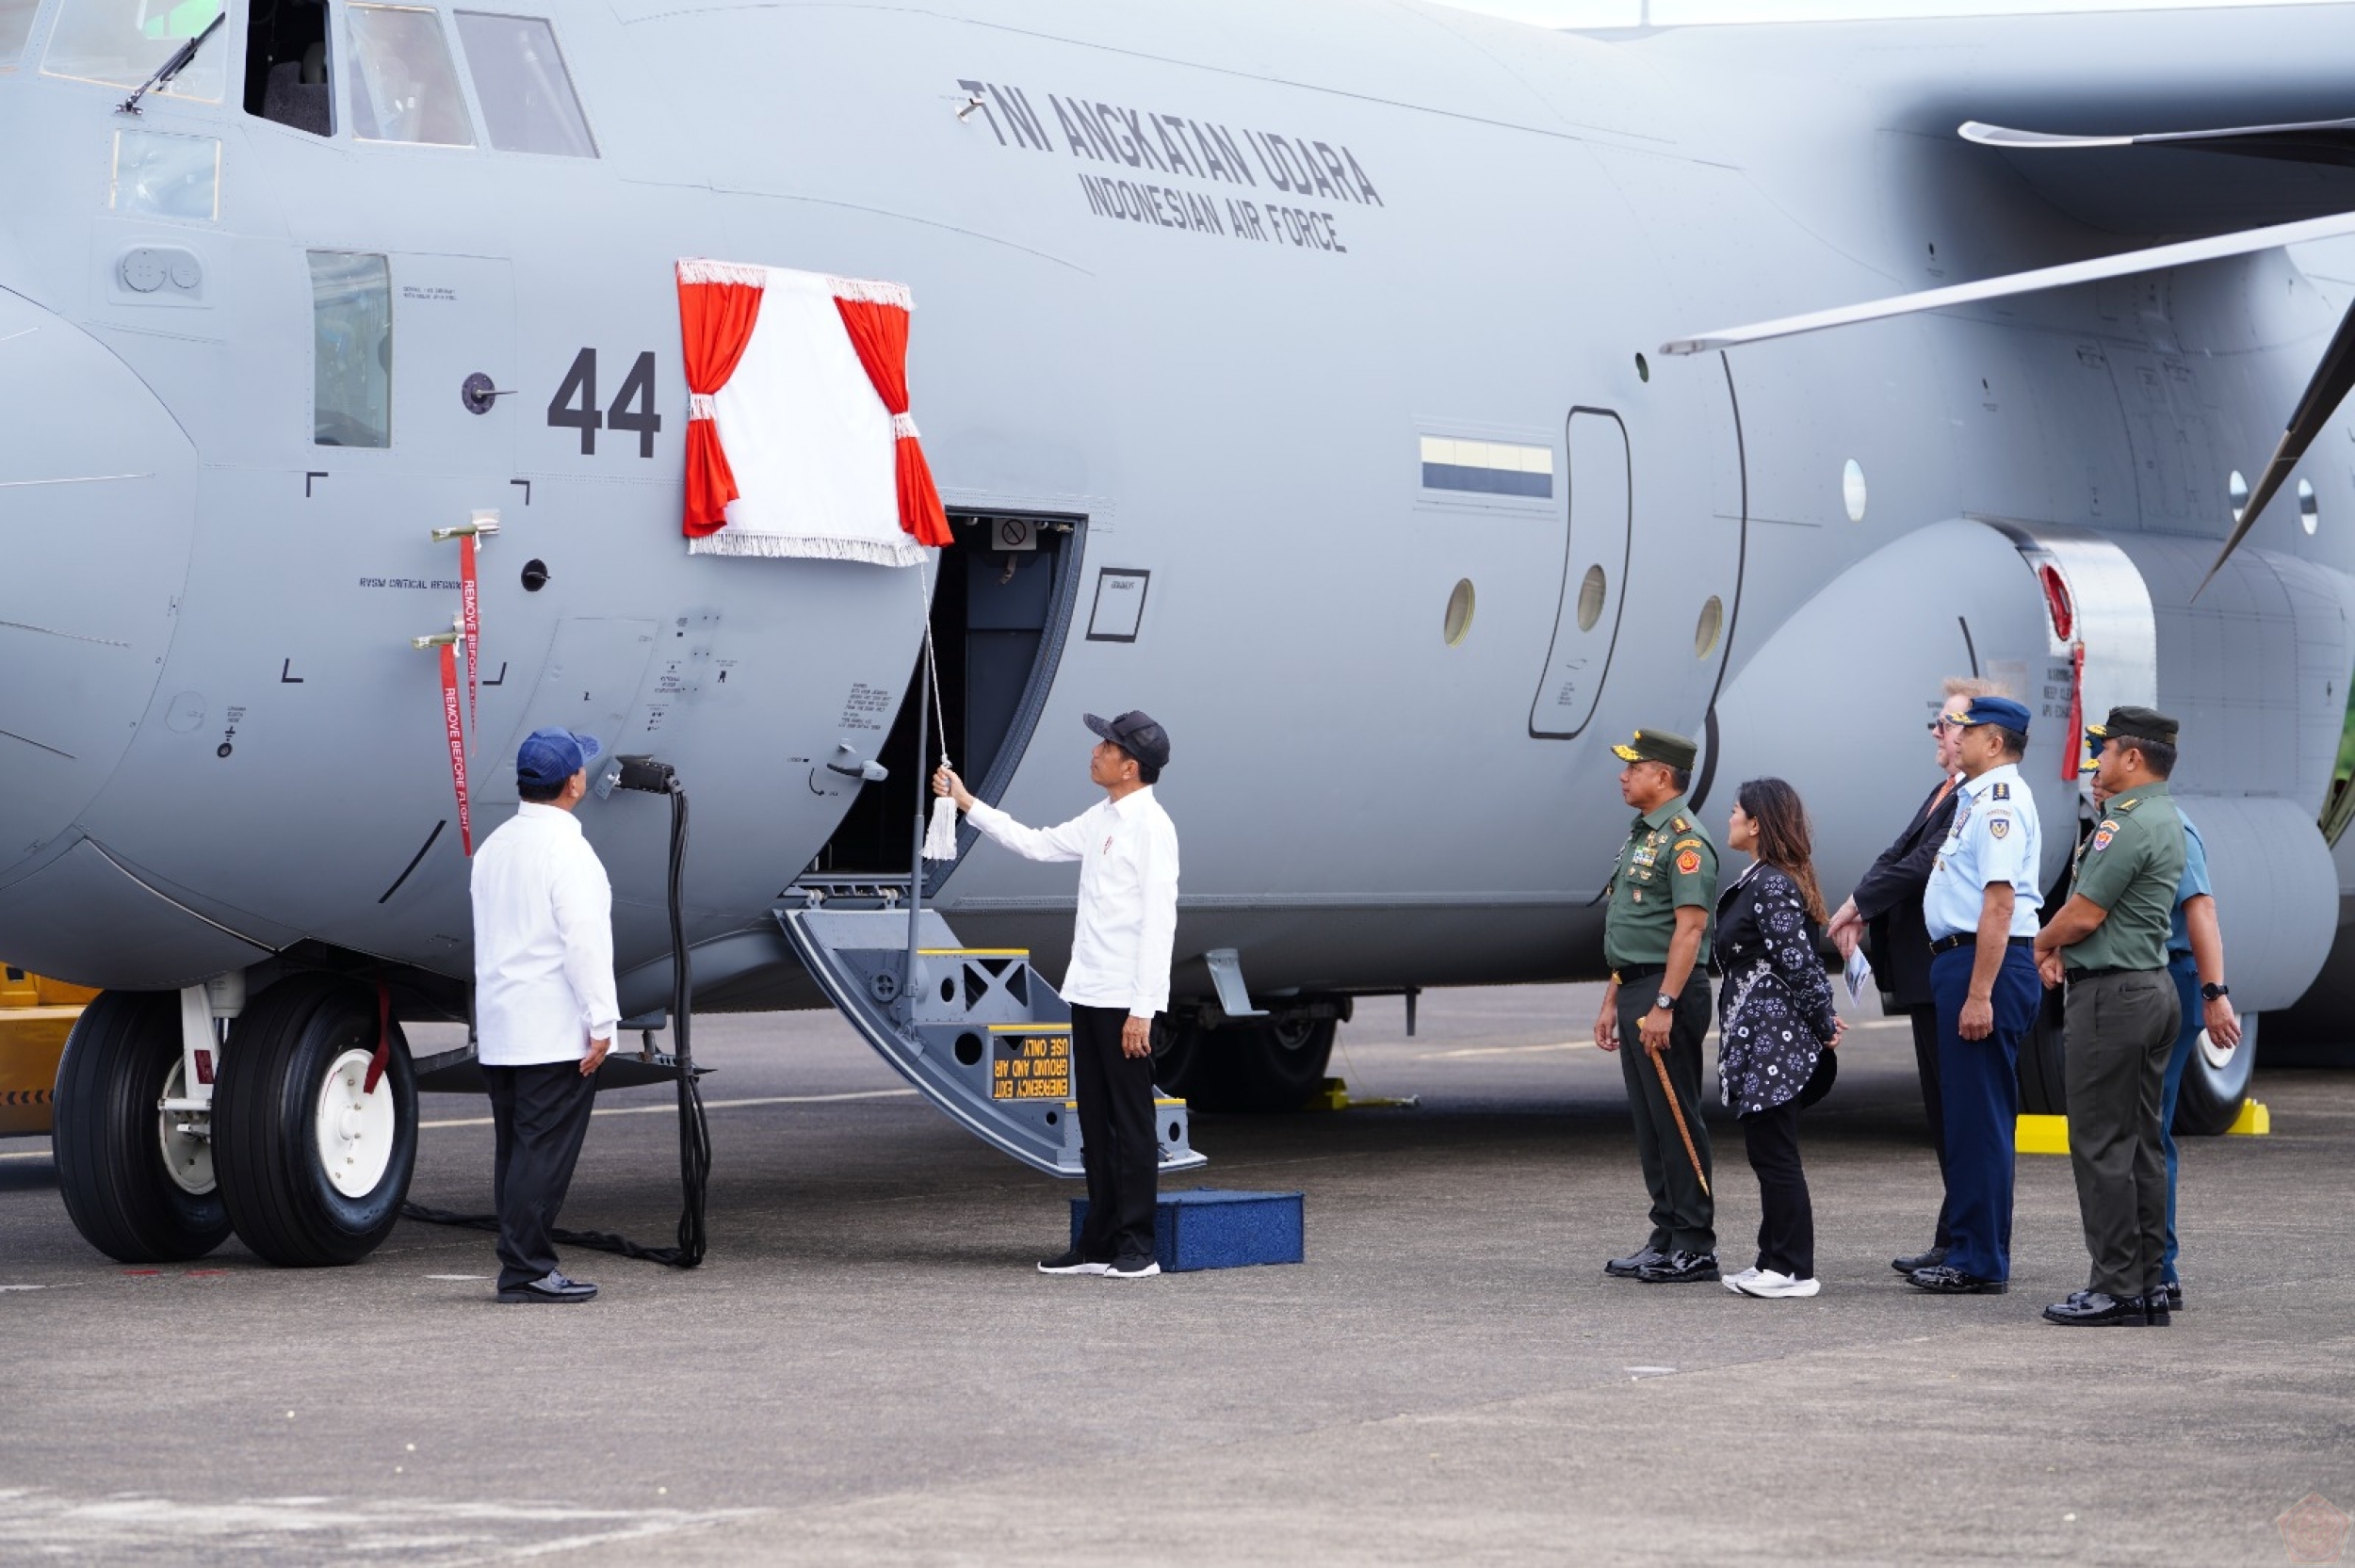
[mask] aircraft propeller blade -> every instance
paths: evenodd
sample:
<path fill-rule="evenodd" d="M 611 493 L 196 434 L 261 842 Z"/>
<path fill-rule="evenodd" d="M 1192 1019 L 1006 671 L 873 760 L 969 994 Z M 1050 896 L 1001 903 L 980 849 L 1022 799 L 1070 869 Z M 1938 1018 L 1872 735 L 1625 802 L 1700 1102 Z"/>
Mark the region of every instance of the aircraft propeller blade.
<path fill-rule="evenodd" d="M 1962 138 L 1976 144 L 2010 151 L 2089 150 L 2132 147 L 2168 147 L 2280 158 L 2291 161 L 2343 165 L 2355 164 L 2355 120 L 2339 119 L 2183 131 L 2109 135 L 2071 135 L 2038 132 L 1970 121 L 1958 127 Z"/>
<path fill-rule="evenodd" d="M 2351 305 L 2336 331 L 2318 365 L 2301 396 L 2272 455 L 2217 557 L 2191 597 L 2195 601 L 2249 533 L 2266 504 L 2275 495 L 2355 383 L 2355 305 Z"/>

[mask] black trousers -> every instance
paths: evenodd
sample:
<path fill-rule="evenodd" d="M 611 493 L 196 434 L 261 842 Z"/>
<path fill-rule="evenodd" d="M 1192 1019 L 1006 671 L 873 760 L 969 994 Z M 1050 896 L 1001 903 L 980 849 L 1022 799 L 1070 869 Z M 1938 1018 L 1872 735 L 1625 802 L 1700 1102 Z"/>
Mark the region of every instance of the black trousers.
<path fill-rule="evenodd" d="M 1748 1160 L 1759 1181 L 1762 1205 L 1756 1266 L 1802 1280 L 1813 1277 L 1813 1232 L 1811 1204 L 1798 1148 L 1798 1107 L 1794 1101 L 1739 1117 Z"/>
<path fill-rule="evenodd" d="M 501 1264 L 499 1289 L 513 1289 L 543 1278 L 559 1267 L 551 1232 L 569 1188 L 589 1124 L 595 1093 L 595 1077 L 582 1075 L 577 1060 L 515 1067 L 484 1066 L 495 1123 L 495 1206 L 500 1220 L 496 1253 Z"/>
<path fill-rule="evenodd" d="M 1159 1154 L 1154 1114 L 1153 1061 L 1150 1055 L 1132 1059 L 1123 1055 L 1121 1043 L 1128 1010 L 1073 1005 L 1072 1055 L 1089 1204 L 1079 1244 L 1080 1254 L 1093 1261 L 1143 1261 L 1155 1257 L 1154 1227 Z"/>
<path fill-rule="evenodd" d="M 1941 1176 L 1941 1196 L 1947 1186 L 1947 1159 L 1944 1131 L 1944 1109 L 1939 1073 L 1939 1034 L 1936 1006 L 1926 1005 L 1906 1010 L 1910 1022 L 1920 1084 L 1931 1139 Z M 1934 1245 L 1941 1250 L 1950 1246 L 1951 1241 L 1946 1206 L 1942 1198 L 1934 1236 Z"/>
<path fill-rule="evenodd" d="M 1658 991 L 1657 978 L 1636 979 L 1621 986 L 1617 994 L 1618 1054 L 1632 1113 L 1639 1160 L 1651 1202 L 1648 1245 L 1665 1253 L 1714 1253 L 1713 1204 L 1693 1167 L 1696 1154 L 1704 1175 L 1713 1168 L 1709 1134 L 1701 1116 L 1702 1041 L 1712 1022 L 1711 986 L 1697 968 L 1688 980 L 1672 1016 L 1670 1044 L 1663 1059 L 1695 1148 L 1689 1156 L 1651 1057 L 1640 1039 L 1640 1021 L 1651 1009 Z"/>

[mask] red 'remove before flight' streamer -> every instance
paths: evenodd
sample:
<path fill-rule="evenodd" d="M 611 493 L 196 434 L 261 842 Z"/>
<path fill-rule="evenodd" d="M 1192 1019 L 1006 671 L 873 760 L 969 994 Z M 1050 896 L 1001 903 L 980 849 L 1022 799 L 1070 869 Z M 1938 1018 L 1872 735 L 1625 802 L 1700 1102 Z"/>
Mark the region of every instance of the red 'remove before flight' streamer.
<path fill-rule="evenodd" d="M 471 857 L 471 831 L 463 716 L 459 699 L 456 676 L 456 649 L 446 641 L 438 648 L 447 736 L 463 854 Z"/>

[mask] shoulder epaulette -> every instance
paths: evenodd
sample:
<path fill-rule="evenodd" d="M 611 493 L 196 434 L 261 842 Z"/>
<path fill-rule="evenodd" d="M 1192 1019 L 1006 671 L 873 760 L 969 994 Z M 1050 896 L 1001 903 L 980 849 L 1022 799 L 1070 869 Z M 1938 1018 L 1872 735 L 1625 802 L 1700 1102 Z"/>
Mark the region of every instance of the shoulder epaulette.
<path fill-rule="evenodd" d="M 2141 801 L 2139 797 L 2114 800 L 2111 804 L 2111 809 L 2120 813 L 2132 813 Z"/>

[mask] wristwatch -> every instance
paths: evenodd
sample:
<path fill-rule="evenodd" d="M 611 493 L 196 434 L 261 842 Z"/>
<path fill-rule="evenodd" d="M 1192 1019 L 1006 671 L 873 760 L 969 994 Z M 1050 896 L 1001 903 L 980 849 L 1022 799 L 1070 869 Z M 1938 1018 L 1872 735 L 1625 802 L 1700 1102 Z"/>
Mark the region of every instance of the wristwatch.
<path fill-rule="evenodd" d="M 1656 995 L 1655 1006 L 1657 1010 L 1673 1011 L 1677 1003 L 1677 996 L 1664 993 Z"/>
<path fill-rule="evenodd" d="M 2211 1001 L 2226 997 L 2230 994 L 2229 986 L 2222 983 L 2203 983 L 2201 988 L 2201 995 L 2204 1000 Z"/>

